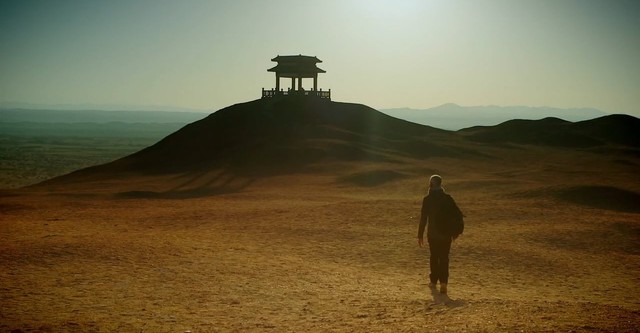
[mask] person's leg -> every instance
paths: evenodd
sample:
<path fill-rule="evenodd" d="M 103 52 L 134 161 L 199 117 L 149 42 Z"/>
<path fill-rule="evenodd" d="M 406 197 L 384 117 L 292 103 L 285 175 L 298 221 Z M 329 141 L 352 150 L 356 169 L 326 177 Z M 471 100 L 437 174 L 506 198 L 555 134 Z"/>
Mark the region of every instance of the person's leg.
<path fill-rule="evenodd" d="M 429 237 L 428 241 L 430 253 L 430 283 L 434 285 L 438 283 L 439 277 L 439 248 L 436 241 L 430 238 Z"/>
<path fill-rule="evenodd" d="M 449 271 L 449 256 L 451 245 L 451 239 L 447 239 L 442 241 L 439 247 L 439 260 L 438 258 L 439 264 L 439 274 L 440 282 L 446 284 L 448 283 Z"/>

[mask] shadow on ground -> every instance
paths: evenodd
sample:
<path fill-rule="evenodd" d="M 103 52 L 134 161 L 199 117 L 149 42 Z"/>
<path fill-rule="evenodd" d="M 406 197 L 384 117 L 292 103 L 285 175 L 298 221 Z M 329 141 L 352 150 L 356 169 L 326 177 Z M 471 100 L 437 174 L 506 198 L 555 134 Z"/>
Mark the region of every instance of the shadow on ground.
<path fill-rule="evenodd" d="M 190 174 L 188 178 L 177 185 L 166 191 L 135 190 L 116 193 L 115 197 L 121 199 L 186 199 L 213 196 L 240 192 L 254 183 L 255 179 L 249 178 L 239 177 L 225 171 L 211 172 L 204 171 L 199 173 Z"/>
<path fill-rule="evenodd" d="M 402 179 L 408 176 L 395 171 L 389 170 L 375 170 L 364 172 L 356 173 L 346 176 L 339 178 L 338 181 L 342 183 L 364 187 L 373 187 L 397 180 Z"/>
<path fill-rule="evenodd" d="M 430 287 L 430 291 L 433 298 L 433 303 L 430 305 L 444 305 L 449 308 L 455 308 L 465 306 L 466 302 L 460 299 L 456 300 L 449 298 L 448 294 L 439 292 L 436 287 Z"/>
<path fill-rule="evenodd" d="M 559 199 L 576 204 L 602 209 L 634 213 L 640 213 L 640 194 L 635 192 L 608 186 L 576 186 L 555 191 L 554 196 Z"/>

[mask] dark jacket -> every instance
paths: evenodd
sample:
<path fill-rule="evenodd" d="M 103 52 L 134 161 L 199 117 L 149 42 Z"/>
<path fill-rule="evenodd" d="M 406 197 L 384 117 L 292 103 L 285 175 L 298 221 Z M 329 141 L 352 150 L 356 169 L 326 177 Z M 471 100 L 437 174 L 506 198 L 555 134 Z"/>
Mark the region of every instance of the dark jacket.
<path fill-rule="evenodd" d="M 437 235 L 447 237 L 456 236 L 462 233 L 464 226 L 462 219 L 462 213 L 453 199 L 449 194 L 445 193 L 443 189 L 431 189 L 428 195 L 424 197 L 422 205 L 418 237 L 423 238 L 425 226 L 427 226 L 427 236 L 429 237 Z"/>

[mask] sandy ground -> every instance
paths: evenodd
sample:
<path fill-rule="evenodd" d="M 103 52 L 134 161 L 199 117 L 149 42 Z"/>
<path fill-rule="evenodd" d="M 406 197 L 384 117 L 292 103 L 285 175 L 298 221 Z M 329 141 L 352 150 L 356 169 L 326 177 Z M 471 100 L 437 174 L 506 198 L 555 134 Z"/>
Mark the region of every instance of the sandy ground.
<path fill-rule="evenodd" d="M 573 155 L 574 164 L 564 163 L 561 158 L 534 165 L 476 165 L 477 172 L 454 170 L 444 176 L 448 192 L 457 200 L 467 217 L 465 233 L 452 246 L 449 295 L 442 295 L 427 288 L 428 250 L 416 246 L 417 218 L 427 176 L 407 178 L 376 187 L 361 187 L 335 183 L 335 178 L 310 175 L 257 181 L 237 193 L 178 199 L 118 198 L 102 194 L 4 192 L 0 200 L 0 332 L 221 332 L 248 331 L 265 332 L 308 331 L 371 332 L 638 332 L 640 325 L 640 214 L 632 211 L 603 209 L 561 201 L 543 194 L 559 184 L 583 184 L 599 173 L 599 165 L 585 166 Z M 624 172 L 600 178 L 605 184 L 635 188 L 640 184 L 628 167 L 621 167 Z"/>

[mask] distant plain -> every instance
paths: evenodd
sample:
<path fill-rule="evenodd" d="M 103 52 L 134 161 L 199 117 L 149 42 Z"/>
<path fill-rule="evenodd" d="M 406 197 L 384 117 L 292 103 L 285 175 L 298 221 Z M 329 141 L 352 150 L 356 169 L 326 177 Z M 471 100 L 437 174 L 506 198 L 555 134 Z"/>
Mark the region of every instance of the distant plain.
<path fill-rule="evenodd" d="M 151 145 L 190 122 L 208 115 L 204 113 L 172 112 L 158 112 L 142 111 L 138 112 L 100 111 L 32 110 L 11 109 L 0 111 L 0 170 L 5 176 L 0 178 L 0 188 L 14 188 L 29 185 L 93 165 L 102 164 L 130 154 Z"/>

